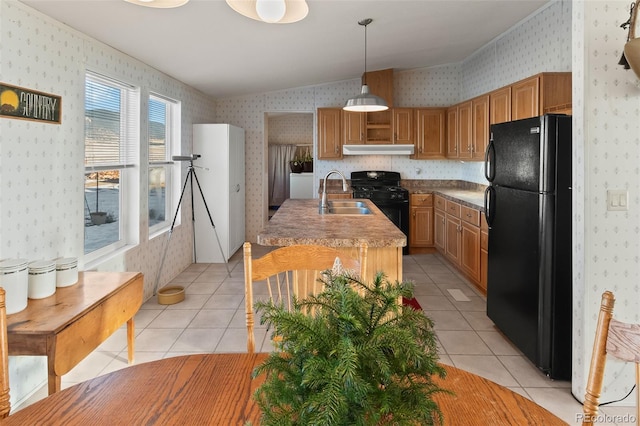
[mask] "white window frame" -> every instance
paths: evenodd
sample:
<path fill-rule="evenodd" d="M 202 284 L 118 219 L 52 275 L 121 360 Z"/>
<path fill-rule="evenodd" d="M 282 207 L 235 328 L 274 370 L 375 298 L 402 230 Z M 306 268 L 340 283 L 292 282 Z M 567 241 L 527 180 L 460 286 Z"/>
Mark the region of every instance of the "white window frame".
<path fill-rule="evenodd" d="M 120 109 L 121 116 L 127 118 L 120 121 L 120 130 L 124 143 L 121 147 L 121 154 L 126 150 L 126 155 L 122 155 L 123 160 L 119 162 L 99 161 L 88 165 L 85 157 L 85 173 L 113 170 L 120 170 L 119 194 L 119 239 L 115 242 L 85 254 L 84 259 L 85 266 L 97 264 L 104 259 L 137 244 L 139 240 L 139 210 L 140 182 L 139 178 L 140 168 L 139 163 L 140 141 L 140 88 L 116 78 L 109 77 L 87 69 L 85 75 L 85 88 L 87 80 L 92 80 L 98 83 L 121 90 L 122 95 Z"/>
<path fill-rule="evenodd" d="M 168 230 L 171 226 L 177 207 L 180 188 L 180 170 L 179 163 L 174 163 L 172 160 L 173 155 L 179 155 L 181 135 L 181 102 L 150 91 L 149 100 L 153 99 L 155 101 L 164 103 L 166 108 L 165 127 L 165 159 L 162 161 L 152 161 L 149 155 L 148 174 L 148 181 L 149 183 L 151 169 L 161 166 L 165 167 L 165 220 L 156 224 L 149 226 L 149 240 Z M 180 215 L 177 215 L 175 226 L 180 225 Z M 149 150 L 151 140 L 150 135 L 148 135 L 148 140 L 147 147 Z M 149 217 L 150 209 L 148 205 L 147 217 Z M 147 116 L 150 124 L 150 118 L 148 113 Z M 148 195 L 151 193 L 149 187 Z"/>

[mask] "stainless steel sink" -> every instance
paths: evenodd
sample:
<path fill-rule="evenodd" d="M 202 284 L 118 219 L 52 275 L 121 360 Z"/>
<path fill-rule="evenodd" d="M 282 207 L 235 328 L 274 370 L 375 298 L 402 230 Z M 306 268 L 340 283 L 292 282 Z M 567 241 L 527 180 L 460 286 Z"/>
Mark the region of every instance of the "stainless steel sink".
<path fill-rule="evenodd" d="M 347 200 L 333 200 L 328 202 L 330 208 L 333 207 L 341 208 L 344 207 L 351 207 L 366 208 L 366 204 L 365 203 L 361 201 Z"/>
<path fill-rule="evenodd" d="M 373 212 L 369 208 L 365 207 L 350 207 L 332 206 L 330 205 L 328 212 L 329 214 L 348 215 L 363 215 L 370 214 Z"/>

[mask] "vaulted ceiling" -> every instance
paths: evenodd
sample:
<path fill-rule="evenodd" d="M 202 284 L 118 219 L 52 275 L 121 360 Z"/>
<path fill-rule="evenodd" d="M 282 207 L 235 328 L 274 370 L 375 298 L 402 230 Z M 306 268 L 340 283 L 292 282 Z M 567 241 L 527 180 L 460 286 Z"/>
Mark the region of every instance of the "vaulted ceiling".
<path fill-rule="evenodd" d="M 139 6 L 120 0 L 21 0 L 22 2 L 175 78 L 216 98 L 258 93 L 356 78 L 364 71 L 364 28 L 357 23 L 366 17 L 374 20 L 367 28 L 367 70 L 391 68 L 398 70 L 427 67 L 459 62 L 549 2 L 542 0 L 308 0 L 309 14 L 303 21 L 290 24 L 266 24 L 236 14 L 223 0 L 191 0 L 184 6 L 172 9 L 156 9 Z"/>

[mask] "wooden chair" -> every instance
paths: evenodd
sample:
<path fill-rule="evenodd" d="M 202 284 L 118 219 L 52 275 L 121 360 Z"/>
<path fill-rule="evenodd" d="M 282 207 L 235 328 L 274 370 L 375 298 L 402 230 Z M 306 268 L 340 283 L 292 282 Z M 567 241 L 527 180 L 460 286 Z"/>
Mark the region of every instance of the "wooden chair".
<path fill-rule="evenodd" d="M 635 362 L 636 371 L 636 423 L 640 417 L 640 364 L 640 324 L 623 323 L 613 318 L 614 296 L 610 291 L 605 291 L 602 296 L 601 305 L 597 325 L 585 396 L 585 401 L 583 405 L 583 425 L 592 425 L 597 417 L 599 401 L 602 389 L 606 356 L 609 355 L 627 362 Z"/>
<path fill-rule="evenodd" d="M 8 353 L 7 321 L 5 295 L 5 290 L 0 287 L 0 418 L 4 418 L 8 416 L 11 408 L 10 404 L 9 385 Z"/>
<path fill-rule="evenodd" d="M 254 325 L 254 290 L 274 301 L 286 303 L 289 309 L 291 308 L 291 298 L 294 294 L 299 297 L 322 292 L 322 283 L 318 282 L 321 272 L 332 268 L 337 257 L 345 269 L 358 273 L 361 279 L 365 278 L 367 247 L 365 243 L 353 250 L 358 254 L 358 258 L 348 256 L 337 249 L 328 247 L 312 245 L 297 245 L 278 248 L 257 259 L 252 259 L 251 246 L 250 242 L 245 242 L 243 247 L 244 253 L 245 299 L 247 334 L 247 351 L 252 354 L 255 350 Z"/>

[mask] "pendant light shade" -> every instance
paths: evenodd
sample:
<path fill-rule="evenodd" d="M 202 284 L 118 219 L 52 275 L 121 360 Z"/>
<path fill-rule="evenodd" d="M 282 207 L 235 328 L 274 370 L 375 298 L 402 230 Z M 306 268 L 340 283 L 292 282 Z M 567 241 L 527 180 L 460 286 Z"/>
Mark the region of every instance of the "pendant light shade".
<path fill-rule="evenodd" d="M 363 83 L 360 94 L 348 100 L 343 108 L 344 110 L 358 112 L 370 112 L 383 111 L 388 109 L 386 101 L 380 97 L 370 93 L 367 85 Z"/>
<path fill-rule="evenodd" d="M 372 21 L 372 19 L 368 18 L 358 22 L 359 25 L 364 26 L 365 30 L 365 42 L 364 79 L 360 94 L 352 98 L 348 99 L 343 109 L 348 111 L 359 112 L 370 112 L 383 111 L 388 109 L 387 103 L 384 99 L 369 92 L 369 89 L 366 83 L 366 76 L 367 68 L 366 64 L 367 52 L 367 38 L 366 31 L 367 27 Z"/>
<path fill-rule="evenodd" d="M 280 23 L 280 24 L 297 22 L 303 19 L 307 16 L 309 10 L 305 0 L 226 0 L 226 3 L 235 11 L 242 15 L 252 19 L 268 23 Z"/>
<path fill-rule="evenodd" d="M 173 8 L 181 6 L 187 3 L 190 0 L 123 0 L 125 1 L 134 4 L 147 7 L 158 8 Z"/>

